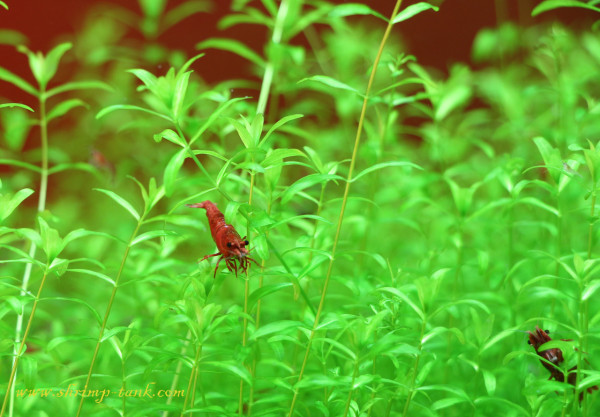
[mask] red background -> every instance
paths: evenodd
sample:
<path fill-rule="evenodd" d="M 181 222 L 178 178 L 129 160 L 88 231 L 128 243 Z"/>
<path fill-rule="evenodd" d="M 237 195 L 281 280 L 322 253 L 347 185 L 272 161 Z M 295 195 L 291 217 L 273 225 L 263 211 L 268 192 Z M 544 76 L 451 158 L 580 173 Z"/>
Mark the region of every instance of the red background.
<path fill-rule="evenodd" d="M 410 53 L 416 56 L 420 64 L 445 71 L 452 62 L 469 61 L 472 42 L 477 32 L 484 27 L 495 27 L 499 21 L 512 20 L 521 25 L 529 25 L 556 20 L 560 20 L 572 26 L 588 27 L 598 16 L 592 11 L 580 9 L 562 9 L 531 18 L 531 9 L 542 0 L 445 0 L 437 12 L 427 11 L 395 27 L 395 35 L 401 35 L 408 45 Z M 29 49 L 46 52 L 60 41 L 70 40 L 76 42 L 75 35 L 84 23 L 84 18 L 92 7 L 101 4 L 116 4 L 127 7 L 140 14 L 137 1 L 109 0 L 4 0 L 9 6 L 9 10 L 0 9 L 0 29 L 12 29 L 23 33 L 29 40 Z M 213 0 L 213 13 L 196 14 L 180 22 L 161 36 L 158 41 L 169 47 L 185 50 L 190 57 L 197 53 L 195 45 L 200 41 L 212 36 L 236 38 L 261 52 L 266 35 L 264 29 L 255 25 L 240 25 L 222 32 L 215 26 L 220 18 L 230 12 L 231 0 Z M 245 69 L 227 62 L 233 59 L 231 53 L 212 50 L 203 60 L 203 77 L 209 82 L 246 76 Z M 0 45 L 0 66 L 31 80 L 26 58 L 9 45 Z M 384 15 L 389 16 L 395 4 L 395 0 L 372 0 L 364 2 Z M 0 85 L 0 97 L 18 102 L 10 86 L 3 82 Z M 169 0 L 168 8 L 180 4 L 184 0 Z M 376 24 L 382 23 L 374 17 L 362 16 L 359 19 L 370 19 Z M 128 36 L 141 37 L 139 33 L 132 30 Z M 404 1 L 403 7 L 417 1 Z M 256 0 L 250 4 L 260 6 Z"/>

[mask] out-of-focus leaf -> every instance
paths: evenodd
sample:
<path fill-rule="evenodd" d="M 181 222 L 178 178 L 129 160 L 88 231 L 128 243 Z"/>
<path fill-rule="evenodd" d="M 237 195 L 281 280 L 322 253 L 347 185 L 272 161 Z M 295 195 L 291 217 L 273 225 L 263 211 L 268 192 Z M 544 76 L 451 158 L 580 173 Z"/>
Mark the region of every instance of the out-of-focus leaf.
<path fill-rule="evenodd" d="M 392 23 L 395 24 L 406 20 L 422 12 L 427 10 L 431 10 L 438 11 L 440 7 L 437 7 L 425 2 L 418 2 L 420 3 L 413 4 L 405 8 L 397 14 Z"/>
<path fill-rule="evenodd" d="M 95 188 L 93 190 L 99 191 L 105 194 L 115 201 L 118 204 L 127 210 L 136 220 L 140 220 L 140 216 L 138 212 L 134 209 L 132 205 L 124 199 L 115 193 L 111 191 L 103 189 Z"/>
<path fill-rule="evenodd" d="M 264 59 L 251 49 L 249 47 L 238 41 L 230 39 L 218 38 L 211 38 L 196 45 L 196 49 L 204 49 L 213 48 L 228 51 L 236 54 L 248 60 L 261 67 L 266 66 Z"/>
<path fill-rule="evenodd" d="M 68 99 L 58 104 L 49 111 L 47 115 L 47 120 L 48 122 L 54 119 L 62 116 L 72 109 L 81 106 L 89 109 L 89 105 L 79 99 Z"/>
<path fill-rule="evenodd" d="M 595 11 L 600 13 L 600 8 L 594 6 L 590 4 L 584 3 L 583 1 L 571 0 L 546 0 L 536 6 L 533 10 L 531 14 L 534 17 L 544 12 L 552 10 L 559 8 L 568 7 L 574 7 L 583 8 Z"/>

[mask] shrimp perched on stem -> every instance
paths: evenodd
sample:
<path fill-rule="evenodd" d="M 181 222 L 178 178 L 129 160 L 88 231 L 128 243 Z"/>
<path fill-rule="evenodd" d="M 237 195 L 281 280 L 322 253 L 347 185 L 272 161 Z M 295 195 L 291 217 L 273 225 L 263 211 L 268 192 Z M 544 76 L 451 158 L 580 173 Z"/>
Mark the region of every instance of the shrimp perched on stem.
<path fill-rule="evenodd" d="M 546 361 L 540 360 L 542 364 L 550 373 L 550 378 L 560 382 L 565 382 L 565 375 L 555 366 L 559 366 L 564 360 L 562 351 L 558 348 L 553 348 L 540 351 L 539 348 L 544 344 L 552 340 L 549 335 L 549 330 L 543 330 L 536 326 L 535 333 L 528 331 L 529 338 L 528 343 L 533 346 L 537 354 L 542 358 L 546 359 Z M 567 382 L 572 385 L 576 386 L 576 373 L 577 365 L 568 370 Z M 587 388 L 587 392 L 591 394 L 595 390 L 599 390 L 598 386 L 595 385 Z M 579 397 L 580 403 L 584 393 L 582 391 Z M 566 339 L 562 339 L 560 340 L 569 341 Z"/>
<path fill-rule="evenodd" d="M 193 204 L 188 204 L 187 207 L 198 208 L 205 208 L 212 236 L 216 244 L 219 252 L 209 255 L 204 256 L 199 262 L 214 256 L 220 256 L 215 269 L 214 276 L 215 277 L 221 260 L 225 259 L 227 267 L 231 272 L 235 272 L 237 278 L 238 266 L 236 261 L 239 261 L 241 271 L 246 273 L 250 265 L 250 260 L 259 266 L 257 262 L 249 256 L 249 251 L 245 248 L 249 243 L 244 236 L 242 239 L 233 226 L 229 224 L 226 224 L 224 216 L 214 203 L 210 201 Z"/>

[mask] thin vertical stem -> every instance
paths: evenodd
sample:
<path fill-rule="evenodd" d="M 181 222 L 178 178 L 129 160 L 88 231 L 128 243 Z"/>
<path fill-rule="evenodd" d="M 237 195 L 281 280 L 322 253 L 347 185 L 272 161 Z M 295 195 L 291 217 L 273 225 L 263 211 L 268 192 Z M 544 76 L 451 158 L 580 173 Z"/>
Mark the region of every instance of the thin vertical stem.
<path fill-rule="evenodd" d="M 198 364 L 201 354 L 202 349 L 202 345 L 199 336 L 198 341 L 199 345 L 196 349 L 196 352 L 191 371 L 183 407 L 182 409 L 181 416 L 183 417 L 188 406 L 189 401 L 189 406 L 193 407 L 194 402 L 192 390 L 193 392 L 192 386 L 195 386 L 195 382 L 198 375 Z M 192 399 L 189 400 L 191 392 L 192 394 Z M 189 417 L 192 417 L 192 414 L 189 414 Z"/>
<path fill-rule="evenodd" d="M 347 417 L 349 409 L 351 403 L 353 392 L 353 388 L 358 374 L 359 362 L 358 364 L 359 358 L 357 357 L 355 361 L 355 364 L 353 373 L 352 380 L 345 407 L 345 409 L 343 417 Z"/>
<path fill-rule="evenodd" d="M 419 340 L 418 353 L 416 357 L 411 380 L 410 387 L 403 411 L 402 417 L 406 417 L 410 405 L 414 390 L 414 386 L 416 379 L 418 371 L 419 364 L 422 351 L 422 342 L 424 334 L 426 327 L 426 320 L 424 319 L 422 323 L 420 336 Z"/>
<path fill-rule="evenodd" d="M 393 26 L 392 22 L 400 7 L 402 0 L 397 0 L 396 4 L 378 50 L 368 82 L 360 116 L 353 150 L 342 202 L 341 210 L 339 215 L 330 259 L 323 287 L 319 304 L 306 348 L 297 383 L 301 382 L 305 371 L 313 340 L 315 336 L 320 320 L 335 258 L 338 243 L 349 193 L 353 172 L 356 162 L 369 96 L 373 82 L 384 47 Z M 300 388 L 296 386 L 288 415 L 292 417 Z"/>
<path fill-rule="evenodd" d="M 38 97 L 40 109 L 40 116 L 39 120 L 40 126 L 41 152 L 42 158 L 41 163 L 40 192 L 38 200 L 37 212 L 40 213 L 45 210 L 46 205 L 48 178 L 48 136 L 46 112 L 46 97 L 45 88 L 41 88 Z M 17 347 L 21 335 L 24 318 L 24 311 L 16 317 L 17 319 L 15 326 L 15 345 L 13 348 L 13 357 L 11 375 L 9 382 L 9 388 L 3 402 L 2 410 L 0 413 L 0 417 L 4 415 L 6 400 L 9 399 L 9 409 L 8 416 L 12 417 L 14 409 L 15 385 L 13 379 L 17 378 L 17 372 L 16 368 L 18 360 Z M 26 263 L 21 285 L 20 296 L 23 297 L 27 295 L 32 269 L 32 263 Z M 29 258 L 33 259 L 36 254 L 37 248 L 36 244 L 31 242 L 29 252 Z"/>
<path fill-rule="evenodd" d="M 244 296 L 244 307 L 243 330 L 242 346 L 246 348 L 247 342 L 248 310 L 249 286 L 249 281 L 247 268 L 245 271 L 246 275 L 245 279 Z M 243 403 L 244 381 L 241 377 L 240 382 L 238 409 L 239 416 L 243 416 Z M 252 206 L 254 186 L 255 184 L 255 173 L 251 171 L 250 178 L 250 184 L 249 197 L 248 201 L 250 206 Z M 249 221 L 248 220 L 247 235 L 249 239 L 250 228 Z"/>
<path fill-rule="evenodd" d="M 270 60 L 266 65 L 257 107 L 257 114 L 264 114 L 268 100 L 275 71 L 274 63 Z M 283 33 L 284 23 L 289 9 L 288 0 L 282 0 L 276 17 L 272 36 L 271 40 L 273 44 L 279 44 L 281 41 Z"/>
<path fill-rule="evenodd" d="M 11 373 L 8 384 L 7 390 L 7 394 L 4 399 L 0 416 L 4 415 L 5 410 L 7 405 L 8 394 L 14 386 L 14 380 L 16 376 L 16 372 L 20 358 L 23 353 L 23 349 L 26 343 L 32 325 L 33 319 L 35 315 L 36 310 L 47 275 L 48 271 L 49 265 L 46 265 L 46 269 L 42 278 L 32 309 L 23 337 L 22 341 L 20 342 L 18 350 L 14 358 Z"/>
<path fill-rule="evenodd" d="M 100 330 L 86 379 L 83 389 L 87 391 L 91 378 L 92 373 L 102 340 L 107 323 L 118 288 L 120 279 L 131 248 L 132 241 L 137 235 L 139 229 L 144 219 L 144 215 L 139 219 L 134 231 L 131 236 L 121 262 L 115 281 L 113 288 Z M 82 394 L 82 396 L 77 410 L 76 417 L 80 416 L 85 398 Z"/>

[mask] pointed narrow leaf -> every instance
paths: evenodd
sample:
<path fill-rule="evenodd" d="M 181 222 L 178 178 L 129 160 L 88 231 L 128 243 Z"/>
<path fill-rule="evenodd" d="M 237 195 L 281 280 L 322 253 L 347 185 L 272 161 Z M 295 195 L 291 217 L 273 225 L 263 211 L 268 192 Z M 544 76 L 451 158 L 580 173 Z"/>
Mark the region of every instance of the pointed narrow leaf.
<path fill-rule="evenodd" d="M 185 147 L 185 143 L 183 139 L 174 131 L 171 129 L 166 129 L 161 132 L 162 133 L 156 134 L 154 135 L 154 139 L 156 142 L 160 142 L 163 138 L 166 139 L 171 142 L 182 147 Z"/>
<path fill-rule="evenodd" d="M 425 2 L 421 2 L 409 6 L 405 8 L 400 12 L 396 16 L 392 22 L 394 24 L 404 21 L 411 18 L 415 15 L 427 10 L 431 10 L 438 11 L 440 7 L 437 7 Z"/>
<path fill-rule="evenodd" d="M 424 320 L 425 316 L 424 312 L 405 294 L 396 288 L 389 287 L 379 288 L 379 291 L 387 292 L 401 299 L 413 309 L 422 320 Z"/>
<path fill-rule="evenodd" d="M 291 329 L 295 329 L 304 325 L 301 321 L 285 320 L 281 320 L 266 324 L 258 329 L 250 336 L 249 340 L 255 340 L 262 337 L 275 333 L 279 334 L 283 334 Z"/>
<path fill-rule="evenodd" d="M 116 105 L 109 106 L 99 111 L 96 116 L 96 119 L 99 119 L 112 112 L 116 110 L 133 110 L 140 111 L 151 114 L 158 117 L 165 119 L 170 122 L 174 121 L 168 116 L 139 106 L 131 105 L 120 104 Z"/>
<path fill-rule="evenodd" d="M 352 87 L 346 84 L 331 77 L 322 75 L 316 75 L 311 77 L 305 78 L 297 82 L 300 83 L 310 81 L 314 81 L 325 85 L 333 88 L 345 90 L 350 91 L 362 96 L 359 91 Z"/>
<path fill-rule="evenodd" d="M 23 79 L 9 71 L 1 67 L 0 68 L 0 79 L 8 82 L 14 85 L 24 91 L 34 96 L 38 96 L 38 91 L 33 86 Z"/>
<path fill-rule="evenodd" d="M 180 119 L 181 114 L 181 110 L 183 105 L 190 77 L 193 71 L 188 71 L 177 77 L 177 82 L 176 82 L 174 95 L 173 106 L 173 115 L 176 120 Z"/>
<path fill-rule="evenodd" d="M 228 51 L 236 54 L 252 62 L 261 67 L 266 66 L 263 58 L 243 43 L 231 39 L 217 38 L 212 38 L 196 45 L 196 49 L 204 49 L 213 48 Z"/>
<path fill-rule="evenodd" d="M 292 114 L 294 115 L 289 115 L 284 117 L 276 122 L 268 131 L 263 138 L 259 144 L 260 147 L 263 143 L 265 143 L 272 133 L 277 130 L 277 129 L 290 121 L 300 118 L 304 116 L 303 114 Z"/>
<path fill-rule="evenodd" d="M 0 222 L 4 221 L 24 200 L 35 192 L 31 189 L 26 188 L 18 191 L 12 197 L 8 198 L 8 196 L 0 197 Z"/>
<path fill-rule="evenodd" d="M 158 237 L 173 236 L 179 235 L 175 231 L 169 230 L 154 230 L 142 234 L 138 236 L 131 242 L 130 246 L 133 246 L 144 241 Z"/>
<path fill-rule="evenodd" d="M 79 99 L 68 99 L 58 104 L 48 112 L 47 121 L 50 121 L 54 119 L 62 116 L 72 109 L 76 107 L 80 106 L 90 109 L 88 104 Z"/>
<path fill-rule="evenodd" d="M 187 149 L 180 149 L 171 159 L 167 165 L 164 171 L 164 176 L 163 181 L 165 189 L 165 196 L 170 197 L 175 189 L 174 185 L 178 174 L 187 156 Z"/>
<path fill-rule="evenodd" d="M 422 170 L 423 168 L 413 163 L 405 161 L 391 161 L 377 164 L 365 169 L 355 176 L 351 181 L 352 182 L 357 181 L 361 177 L 370 173 L 377 170 L 388 167 L 409 166 L 409 167 L 418 169 Z"/>
<path fill-rule="evenodd" d="M 331 17 L 341 17 L 361 15 L 372 15 L 377 17 L 387 22 L 389 19 L 364 4 L 358 3 L 348 3 L 335 6 L 328 14 Z"/>
<path fill-rule="evenodd" d="M 141 69 L 131 69 L 126 71 L 133 74 L 143 82 L 150 91 L 156 94 L 155 90 L 157 83 L 157 77 L 148 71 Z"/>
<path fill-rule="evenodd" d="M 573 0 L 546 0 L 538 5 L 534 8 L 531 14 L 534 17 L 544 12 L 552 10 L 559 8 L 568 7 L 574 7 L 583 8 L 595 11 L 600 13 L 600 8 L 594 6 L 590 4 L 587 4 L 581 1 Z"/>
<path fill-rule="evenodd" d="M 30 107 L 26 105 L 19 103 L 2 103 L 4 104 L 0 104 L 0 109 L 4 108 L 8 108 L 17 107 L 21 108 L 34 112 L 34 110 Z"/>
<path fill-rule="evenodd" d="M 225 110 L 231 105 L 238 101 L 245 100 L 249 97 L 239 97 L 237 98 L 231 99 L 227 101 L 222 103 L 218 106 L 216 110 L 214 110 L 206 121 L 196 132 L 192 138 L 190 139 L 189 144 L 192 145 L 212 124 L 219 117 L 221 113 Z"/>
<path fill-rule="evenodd" d="M 248 300 L 248 304 L 250 311 L 256 303 L 260 300 L 269 295 L 286 288 L 293 286 L 292 282 L 283 283 L 266 285 L 252 292 Z"/>
<path fill-rule="evenodd" d="M 94 188 L 94 190 L 101 192 L 105 194 L 111 198 L 118 204 L 127 210 L 136 220 L 140 221 L 140 216 L 130 203 L 115 193 L 111 191 L 103 189 L 98 188 Z"/>
<path fill-rule="evenodd" d="M 65 52 L 72 48 L 72 43 L 66 42 L 58 45 L 49 52 L 44 59 L 43 72 L 40 84 L 45 87 L 49 81 L 53 78 L 56 73 L 60 61 Z"/>

